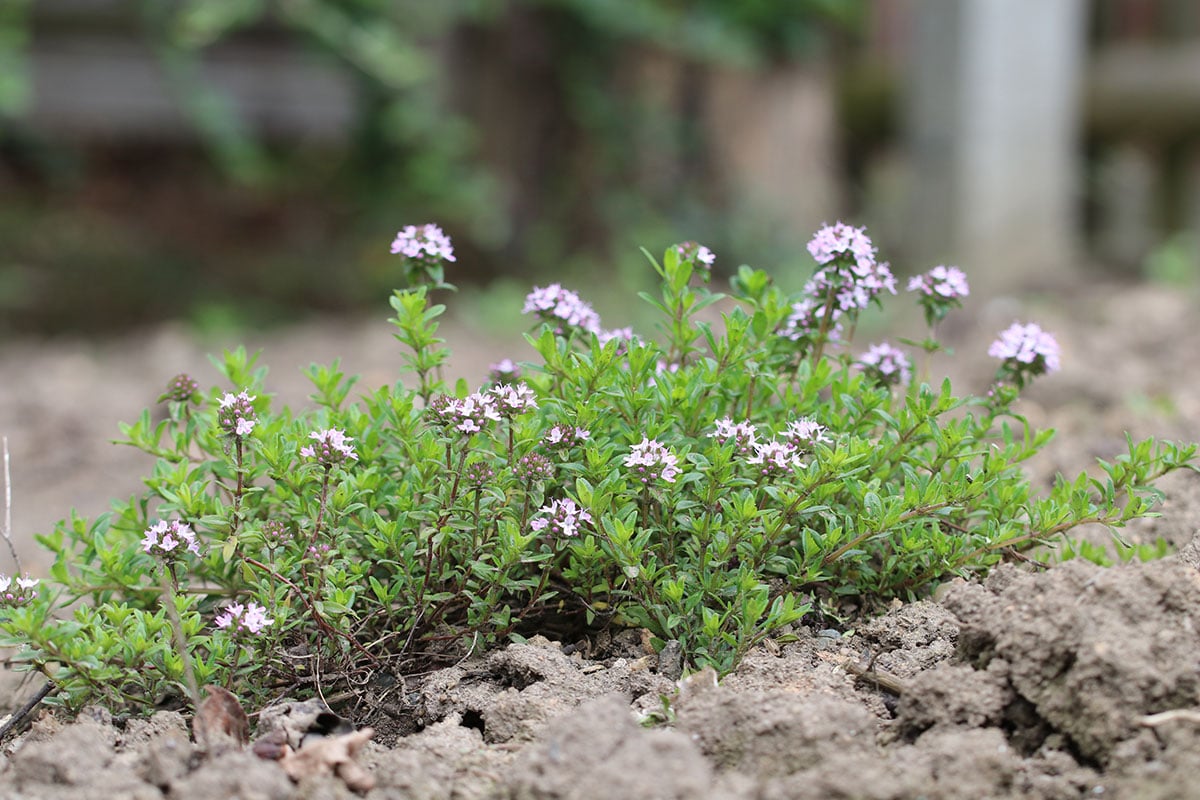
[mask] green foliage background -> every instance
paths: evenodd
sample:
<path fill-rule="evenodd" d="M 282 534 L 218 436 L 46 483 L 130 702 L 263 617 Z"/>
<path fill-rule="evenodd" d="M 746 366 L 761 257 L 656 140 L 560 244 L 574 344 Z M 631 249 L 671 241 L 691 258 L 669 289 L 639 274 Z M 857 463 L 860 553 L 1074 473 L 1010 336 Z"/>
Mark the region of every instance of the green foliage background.
<path fill-rule="evenodd" d="M 704 230 L 712 247 L 737 251 L 746 260 L 778 260 L 788 235 L 730 209 L 703 166 L 704 143 L 688 109 L 648 109 L 619 82 L 619 67 L 634 49 L 665 53 L 698 77 L 717 64 L 755 69 L 798 58 L 826 57 L 861 28 L 865 5 L 855 0 L 775 0 L 671 2 L 667 0 L 450 0 L 434 3 L 417 0 L 199 0 L 114 3 L 107 15 L 74 19 L 68 11 L 20 0 L 0 10 L 0 165 L 10 164 L 13 190 L 0 215 L 0 238 L 9 243 L 0 259 L 0 327 L 59 331 L 89 326 L 123 327 L 140 321 L 183 316 L 204 322 L 260 323 L 293 318 L 299 309 L 340 310 L 364 307 L 395 279 L 383 239 L 402 224 L 439 221 L 484 279 L 497 274 L 580 276 L 598 283 L 614 276 L 596 274 L 621 253 L 618 274 L 636 272 L 635 245 L 678 240 Z M 40 36 L 71 25 L 135 39 L 152 50 L 201 147 L 191 152 L 155 146 L 136 150 L 56 142 L 30 125 L 25 114 L 32 102 L 28 55 Z M 360 104 L 344 147 L 265 140 L 245 123 L 222 92 L 204 78 L 204 63 L 217 46 L 279 40 L 344 68 L 358 87 Z M 488 57 L 534 58 L 538 100 L 551 127 L 535 175 L 521 176 L 522 208 L 515 211 L 481 153 L 493 125 L 454 97 L 454 71 L 489 68 Z M 687 166 L 682 174 L 667 182 L 639 180 L 642 165 L 630 141 L 630 123 L 660 114 L 646 123 Z M 126 202 L 99 206 L 93 198 L 112 196 L 111 183 L 123 184 Z M 108 312 L 82 314 L 99 302 Z"/>

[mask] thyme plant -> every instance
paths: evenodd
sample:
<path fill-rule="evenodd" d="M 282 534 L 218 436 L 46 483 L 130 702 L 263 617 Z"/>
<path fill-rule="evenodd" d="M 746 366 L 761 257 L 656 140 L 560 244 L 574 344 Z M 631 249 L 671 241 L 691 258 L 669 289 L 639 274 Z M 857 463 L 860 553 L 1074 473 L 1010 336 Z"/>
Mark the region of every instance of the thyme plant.
<path fill-rule="evenodd" d="M 608 625 L 646 627 L 657 645 L 678 640 L 690 664 L 728 671 L 750 647 L 850 595 L 869 603 L 919 595 L 949 576 L 974 574 L 1086 522 L 1117 527 L 1151 510 L 1156 477 L 1194 464 L 1195 446 L 1131 440 L 1127 454 L 1037 495 L 1021 468 L 1053 435 L 1030 427 L 1013 406 L 1027 383 L 1059 367 L 1058 344 L 1035 324 L 1014 324 L 991 347 L 997 377 L 974 396 L 912 378 L 909 352 L 937 352 L 937 325 L 970 291 L 960 270 L 940 266 L 909 282 L 930 329 L 907 350 L 887 342 L 859 349 L 852 338 L 860 314 L 898 293 L 896 280 L 862 229 L 839 224 L 819 230 L 809 247 L 817 267 L 802 293 L 787 297 L 763 271 L 740 267 L 724 295 L 709 289 L 712 252 L 690 241 L 649 260 L 662 286 L 644 298 L 662 314 L 655 337 L 602 328 L 599 316 L 578 294 L 558 284 L 534 289 L 525 304 L 535 362 L 500 362 L 479 386 L 448 386 L 441 375 L 450 355 L 437 329 L 451 244 L 436 226 L 409 226 L 393 245 L 410 285 L 392 295 L 393 323 L 411 378 L 358 394 L 338 363 L 310 366 L 311 408 L 275 407 L 266 373 L 243 348 L 214 359 L 222 384 L 204 391 L 186 374 L 168 381 L 161 420 L 149 410 L 121 428 L 124 443 L 148 454 L 146 488 L 93 520 L 73 515 L 39 540 L 55 557 L 48 580 L 0 577 L 0 627 L 26 667 L 45 673 L 66 705 L 99 701 L 136 710 L 194 695 L 197 684 L 219 683 L 258 703 L 285 693 L 353 690 L 373 680 L 429 668 L 498 643 L 539 633 L 573 640 Z"/>

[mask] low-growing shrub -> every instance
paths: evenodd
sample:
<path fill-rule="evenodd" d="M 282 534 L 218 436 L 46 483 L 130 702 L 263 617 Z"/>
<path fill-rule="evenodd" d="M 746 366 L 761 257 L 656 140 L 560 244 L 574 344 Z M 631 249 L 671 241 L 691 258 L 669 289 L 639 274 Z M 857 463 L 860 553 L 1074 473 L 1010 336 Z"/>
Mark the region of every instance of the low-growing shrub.
<path fill-rule="evenodd" d="M 1149 512 L 1157 476 L 1192 465 L 1196 447 L 1131 440 L 1128 454 L 1037 496 L 1021 468 L 1052 436 L 1032 429 L 1012 406 L 1030 379 L 1058 368 L 1059 346 L 1036 325 L 1013 324 L 992 346 L 997 378 L 980 396 L 960 397 L 913 374 L 908 352 L 888 342 L 855 351 L 851 339 L 860 312 L 897 292 L 895 279 L 862 230 L 839 224 L 820 230 L 809 247 L 818 267 L 800 296 L 786 297 L 763 271 L 740 267 L 726 297 L 708 290 L 712 253 L 694 242 L 670 247 L 654 265 L 662 293 L 642 296 L 663 314 L 658 339 L 603 329 L 593 308 L 561 285 L 537 288 L 526 298 L 536 363 L 500 362 L 482 388 L 446 385 L 441 376 L 449 355 L 437 330 L 443 306 L 430 301 L 454 252 L 436 226 L 407 228 L 394 245 L 411 285 L 390 298 L 411 378 L 350 399 L 355 382 L 335 364 L 309 368 L 314 409 L 273 408 L 265 371 L 241 348 L 214 361 L 226 383 L 205 392 L 186 374 L 169 381 L 164 420 L 145 411 L 122 435 L 155 460 L 144 491 L 92 521 L 74 516 L 40 539 L 56 556 L 49 580 L 4 579 L 0 625 L 25 666 L 45 673 L 67 705 L 97 700 L 140 709 L 191 695 L 202 682 L 227 685 L 253 702 L 317 689 L 357 691 L 379 677 L 415 672 L 533 633 L 575 639 L 606 625 L 646 627 L 658 644 L 677 639 L 690 664 L 728 671 L 755 643 L 781 632 L 816 607 L 833 613 L 846 595 L 871 603 L 919 594 L 947 576 L 974 574 L 1085 522 L 1116 526 Z M 907 345 L 924 359 L 941 349 L 936 327 L 969 291 L 957 268 L 938 267 L 908 282 L 930 326 L 925 338 Z"/>

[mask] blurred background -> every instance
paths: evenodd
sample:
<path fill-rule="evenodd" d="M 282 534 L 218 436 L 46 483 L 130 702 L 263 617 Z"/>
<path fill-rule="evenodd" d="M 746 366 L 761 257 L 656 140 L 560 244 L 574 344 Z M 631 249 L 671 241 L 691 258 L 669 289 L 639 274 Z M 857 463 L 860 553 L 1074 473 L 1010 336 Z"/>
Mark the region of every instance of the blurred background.
<path fill-rule="evenodd" d="M 521 302 L 532 282 L 561 281 L 594 302 L 609 328 L 638 322 L 628 297 L 650 279 L 640 247 L 659 253 L 673 242 L 694 238 L 716 251 L 718 275 L 745 263 L 773 271 L 785 286 L 798 289 L 813 268 L 803 245 L 823 222 L 864 224 L 900 277 L 943 263 L 963 266 L 972 280 L 971 323 L 1008 325 L 1021 309 L 1005 297 L 1065 299 L 1100 281 L 1151 282 L 1169 293 L 1143 296 L 1142 348 L 1153 352 L 1192 311 L 1200 251 L 1200 5 L 1192 0 L 220 0 L 1 0 L 0 5 L 0 431 L 12 439 L 17 530 L 44 531 L 73 506 L 92 514 L 136 486 L 146 458 L 105 444 L 180 371 L 194 371 L 206 387 L 217 379 L 203 355 L 243 341 L 265 350 L 273 390 L 290 402 L 306 394 L 298 367 L 342 356 L 369 388 L 396 380 L 401 359 L 383 318 L 400 271 L 388 245 L 403 225 L 438 222 L 452 238 L 459 258 L 446 277 L 460 286 L 447 327 L 460 373 L 479 380 L 489 360 L 520 354 Z"/>
<path fill-rule="evenodd" d="M 982 289 L 1036 286 L 1081 268 L 1187 277 L 1195 268 L 1200 199 L 1200 5 L 1188 0 L 445 0 L 7 0 L 0 8 L 0 333 L 108 333 L 171 318 L 204 327 L 263 325 L 380 308 L 398 273 L 387 245 L 401 225 L 437 221 L 451 234 L 460 256 L 450 279 L 517 303 L 531 281 L 561 280 L 600 291 L 642 280 L 642 245 L 655 252 L 680 239 L 698 239 L 716 251 L 727 272 L 739 263 L 809 273 L 803 244 L 819 224 L 839 218 L 865 225 L 901 275 L 939 263 L 960 263 Z"/>

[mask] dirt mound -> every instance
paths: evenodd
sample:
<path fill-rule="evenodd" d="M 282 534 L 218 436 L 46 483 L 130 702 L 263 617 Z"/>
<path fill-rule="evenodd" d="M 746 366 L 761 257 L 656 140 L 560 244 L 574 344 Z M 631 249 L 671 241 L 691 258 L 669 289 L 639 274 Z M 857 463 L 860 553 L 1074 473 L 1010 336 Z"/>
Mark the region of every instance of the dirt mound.
<path fill-rule="evenodd" d="M 624 632 L 603 660 L 584 659 L 580 649 L 538 638 L 444 669 L 408 686 L 393 705 L 360 722 L 395 721 L 391 734 L 367 745 L 359 760 L 377 779 L 369 797 L 559 799 L 600 797 L 776 798 L 1167 797 L 1187 796 L 1200 763 L 1200 677 L 1200 573 L 1182 557 L 1106 569 L 1075 561 L 1040 573 L 1001 567 L 983 584 L 958 583 L 939 601 L 906 604 L 848 634 L 798 627 L 791 643 L 758 648 L 720 685 L 705 675 L 675 683 L 642 647 L 637 632 Z M 91 710 L 66 726 L 47 716 L 5 747 L 0 797 L 269 798 L 355 796 L 333 776 L 315 776 L 294 785 L 277 764 L 240 751 L 206 759 L 189 739 L 183 718 L 171 712 L 116 723 L 106 712 Z"/>

